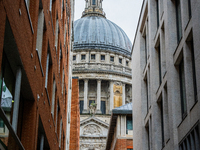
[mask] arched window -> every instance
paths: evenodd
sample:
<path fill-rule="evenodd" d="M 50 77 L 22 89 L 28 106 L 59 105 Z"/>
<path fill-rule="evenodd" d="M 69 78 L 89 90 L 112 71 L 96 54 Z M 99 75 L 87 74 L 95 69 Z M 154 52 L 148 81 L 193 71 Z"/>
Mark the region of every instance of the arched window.
<path fill-rule="evenodd" d="M 96 0 L 92 0 L 92 5 L 96 5 Z"/>

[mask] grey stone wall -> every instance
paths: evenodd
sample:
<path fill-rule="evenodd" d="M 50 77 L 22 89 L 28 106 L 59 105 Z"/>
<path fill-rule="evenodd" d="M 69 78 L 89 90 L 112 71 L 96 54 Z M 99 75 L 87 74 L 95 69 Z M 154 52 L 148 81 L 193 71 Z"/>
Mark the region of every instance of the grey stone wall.
<path fill-rule="evenodd" d="M 138 28 L 133 45 L 132 54 L 132 89 L 133 111 L 133 127 L 134 131 L 133 136 L 133 141 L 134 149 L 139 150 L 143 150 L 147 149 L 158 150 L 162 149 L 165 150 L 169 149 L 178 150 L 183 144 L 184 140 L 189 139 L 193 132 L 197 134 L 196 139 L 188 145 L 196 145 L 199 149 L 199 133 L 194 132 L 193 127 L 199 128 L 200 108 L 199 104 L 200 90 L 200 69 L 199 65 L 200 61 L 200 53 L 199 49 L 200 45 L 199 38 L 200 40 L 200 15 L 199 11 L 200 5 L 200 1 L 191 0 L 191 18 L 189 11 L 189 1 L 180 1 L 180 11 L 181 17 L 179 26 L 177 28 L 177 11 L 178 13 L 176 1 L 171 1 L 159 0 L 158 5 L 159 9 L 157 9 L 157 0 L 144 0 L 138 25 Z M 182 34 L 180 40 L 178 40 L 178 28 Z M 193 44 L 194 58 L 192 58 L 192 46 Z M 182 74 L 180 66 L 183 62 Z"/>

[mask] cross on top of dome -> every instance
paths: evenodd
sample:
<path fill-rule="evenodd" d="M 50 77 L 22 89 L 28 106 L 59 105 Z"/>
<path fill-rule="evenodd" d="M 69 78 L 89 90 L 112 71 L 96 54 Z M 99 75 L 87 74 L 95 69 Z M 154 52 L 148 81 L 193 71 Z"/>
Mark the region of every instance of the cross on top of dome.
<path fill-rule="evenodd" d="M 85 9 L 82 14 L 82 18 L 83 17 L 90 15 L 100 16 L 104 17 L 106 16 L 104 10 L 103 12 L 102 3 L 103 0 L 84 0 L 86 1 L 85 5 Z"/>

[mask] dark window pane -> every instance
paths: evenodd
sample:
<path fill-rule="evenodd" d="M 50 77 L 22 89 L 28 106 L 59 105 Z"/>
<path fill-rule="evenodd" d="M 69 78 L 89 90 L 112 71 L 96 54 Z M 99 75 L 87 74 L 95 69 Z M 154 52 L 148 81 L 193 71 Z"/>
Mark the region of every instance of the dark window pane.
<path fill-rule="evenodd" d="M 79 103 L 80 107 L 80 114 L 82 114 L 84 103 L 84 101 L 80 101 Z"/>
<path fill-rule="evenodd" d="M 128 130 L 133 130 L 132 117 L 127 117 L 126 120 L 127 118 L 126 123 L 127 126 L 126 127 L 126 132 L 128 135 Z"/>
<path fill-rule="evenodd" d="M 147 62 L 147 38 L 145 34 L 144 41 L 145 39 L 144 45 L 145 43 L 145 65 Z"/>
<path fill-rule="evenodd" d="M 114 57 L 112 56 L 110 56 L 110 61 L 113 62 L 114 62 Z"/>
<path fill-rule="evenodd" d="M 162 142 L 162 146 L 164 146 L 164 118 L 163 114 L 164 116 L 163 111 L 163 107 L 164 109 L 163 104 L 163 100 L 162 97 L 159 104 L 160 110 L 160 115 L 161 119 L 160 117 L 161 121 L 160 124 L 161 122 L 160 126 L 161 124 L 161 132 Z"/>
<path fill-rule="evenodd" d="M 95 54 L 91 54 L 91 59 L 94 60 L 95 60 Z"/>
<path fill-rule="evenodd" d="M 157 13 L 156 11 L 157 15 L 157 27 L 159 27 L 159 0 L 156 0 L 156 9 Z"/>
<path fill-rule="evenodd" d="M 185 116 L 187 112 L 186 97 L 185 82 L 184 66 L 184 62 L 183 59 L 179 65 L 179 73 L 180 83 L 180 87 L 181 101 L 182 113 L 182 117 L 186 117 Z"/>
<path fill-rule="evenodd" d="M 197 90 L 197 85 L 196 80 L 197 82 L 196 77 L 196 67 L 194 54 L 194 50 L 193 39 L 192 40 L 188 42 L 188 45 L 190 49 L 191 55 L 192 65 L 192 69 L 193 83 L 194 94 L 195 102 L 199 99 L 197 99 L 197 93 L 198 95 Z"/>
<path fill-rule="evenodd" d="M 74 60 L 76 60 L 76 56 L 74 54 L 73 59 Z"/>
<path fill-rule="evenodd" d="M 177 27 L 177 42 L 179 43 L 182 37 L 182 30 L 181 15 L 181 11 L 180 0 L 176 0 L 176 13 Z"/>
<path fill-rule="evenodd" d="M 11 113 L 13 108 L 14 100 L 15 81 L 15 77 L 13 73 L 10 65 L 6 56 L 7 55 L 3 55 L 3 59 L 1 75 L 1 79 L 0 79 L 2 83 L 2 91 L 0 91 L 1 93 L 1 106 L 7 116 L 9 121 L 11 121 L 10 118 L 12 118 L 12 113 Z"/>
<path fill-rule="evenodd" d="M 159 84 L 163 83 L 162 82 L 162 78 L 161 67 L 161 57 L 160 44 L 157 49 L 158 55 L 158 59 L 159 73 Z"/>
<path fill-rule="evenodd" d="M 85 60 L 85 55 L 81 55 L 81 60 Z"/>
<path fill-rule="evenodd" d="M 105 60 L 105 55 L 101 55 L 101 60 Z"/>
<path fill-rule="evenodd" d="M 92 5 L 96 5 L 96 0 L 92 0 Z"/>
<path fill-rule="evenodd" d="M 119 63 L 122 64 L 122 60 L 123 59 L 119 58 Z"/>
<path fill-rule="evenodd" d="M 106 114 L 106 108 L 105 101 L 101 101 L 101 110 L 102 114 Z"/>
<path fill-rule="evenodd" d="M 127 62 L 126 60 L 126 66 L 130 65 L 129 64 L 128 60 Z"/>
<path fill-rule="evenodd" d="M 188 0 L 188 13 L 190 19 L 192 17 L 191 8 L 191 0 Z"/>

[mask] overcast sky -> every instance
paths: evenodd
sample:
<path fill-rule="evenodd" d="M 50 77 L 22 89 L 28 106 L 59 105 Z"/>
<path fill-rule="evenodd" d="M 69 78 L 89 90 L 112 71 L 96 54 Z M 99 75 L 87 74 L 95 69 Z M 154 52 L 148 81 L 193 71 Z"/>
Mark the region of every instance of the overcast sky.
<path fill-rule="evenodd" d="M 106 13 L 106 18 L 111 21 L 115 23 L 123 29 L 130 39 L 132 43 L 135 35 L 135 33 L 137 26 L 138 21 L 141 8 L 141 7 L 143 0 L 103 0 L 103 4 L 102 2 L 104 12 Z M 85 7 L 85 0 L 75 0 L 75 16 L 74 20 L 81 18 L 81 15 Z"/>

